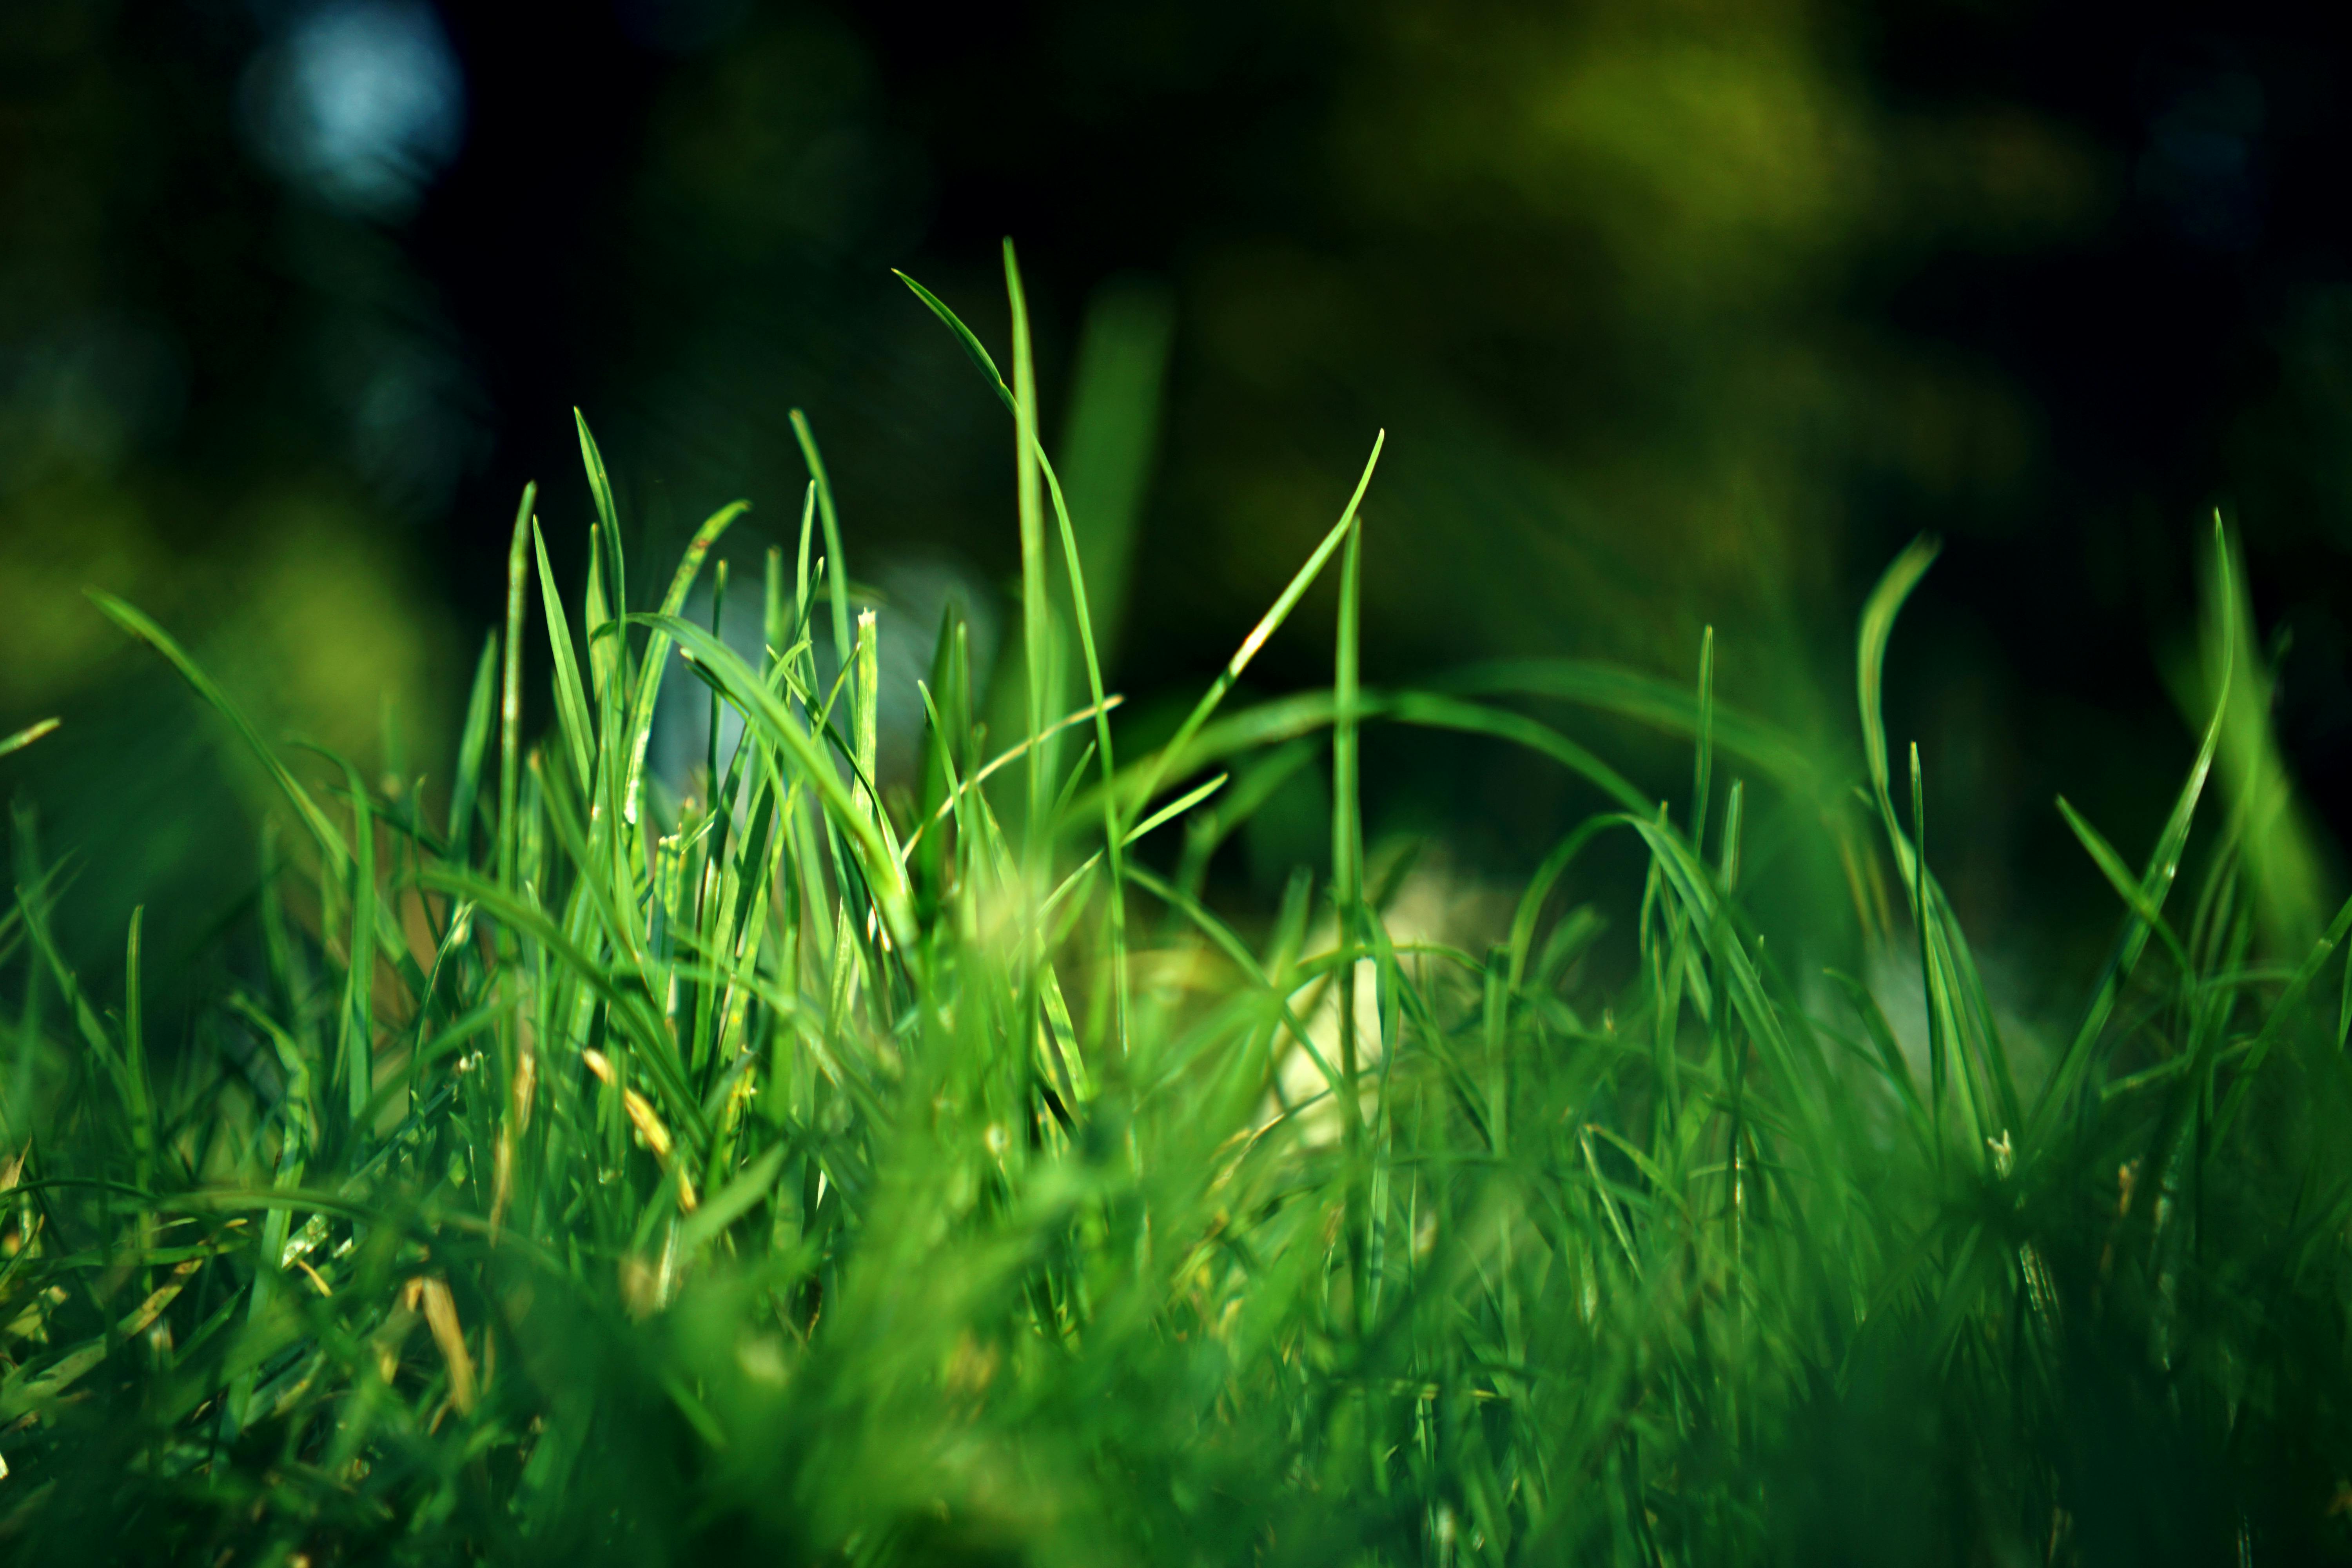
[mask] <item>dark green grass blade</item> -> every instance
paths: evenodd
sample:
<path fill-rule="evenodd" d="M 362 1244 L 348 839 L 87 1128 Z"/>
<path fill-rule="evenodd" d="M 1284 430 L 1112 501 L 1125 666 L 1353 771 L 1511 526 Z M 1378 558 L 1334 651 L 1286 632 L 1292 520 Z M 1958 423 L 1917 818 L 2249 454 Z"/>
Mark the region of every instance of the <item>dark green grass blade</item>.
<path fill-rule="evenodd" d="M 1528 957 L 1544 905 L 1559 879 L 1585 847 L 1602 833 L 1617 825 L 1612 817 L 1599 817 L 1582 823 L 1546 856 L 1520 895 L 1509 931 L 1507 982 L 1511 991 L 1517 991 L 1527 972 Z"/>
<path fill-rule="evenodd" d="M 1897 820 L 1892 796 L 1887 742 L 1883 716 L 1884 668 L 1887 644 L 1903 605 L 1933 562 L 1941 545 L 1924 535 L 1906 548 L 1888 567 L 1865 604 L 1857 641 L 1857 689 L 1867 777 L 1895 861 L 1897 873 L 1907 889 L 1916 889 L 1916 878 L 1911 847 Z"/>
<path fill-rule="evenodd" d="M 375 874 L 374 827 L 366 788 L 355 766 L 342 762 L 353 815 L 352 915 L 345 991 L 341 1011 L 338 1074 L 345 1080 L 350 1115 L 354 1131 L 364 1134 L 365 1115 L 373 1092 L 373 978 L 375 963 L 375 923 L 378 902 Z"/>
<path fill-rule="evenodd" d="M 894 272 L 929 310 L 947 326 L 971 361 L 994 387 L 1009 411 L 1017 411 L 1018 398 L 974 333 L 940 300 L 925 287 L 904 272 L 893 268 Z"/>
<path fill-rule="evenodd" d="M 2056 798 L 2056 806 L 2074 836 L 2131 913 L 2162 942 L 2184 976 L 2195 969 L 2187 951 L 2143 885 L 2143 879 L 2135 877 L 2105 838 L 2062 795 Z"/>
<path fill-rule="evenodd" d="M 1928 1136 L 1927 1109 L 1920 1100 L 1906 1060 L 1876 998 L 1862 982 L 1838 971 L 1827 971 L 1828 977 L 1840 988 L 1862 1022 L 1877 1055 L 1881 1072 L 1897 1093 L 1915 1123 L 1915 1130 L 1924 1142 Z"/>
<path fill-rule="evenodd" d="M 89 596 L 110 619 L 161 654 L 201 698 L 227 721 L 288 801 L 331 865 L 341 868 L 349 864 L 351 849 L 306 789 L 299 783 L 243 713 L 172 637 L 139 610 L 111 595 L 92 589 Z"/>
<path fill-rule="evenodd" d="M 1360 722 L 1380 721 L 1488 737 L 1521 746 L 1549 758 L 1599 788 L 1617 807 L 1644 813 L 1654 807 L 1635 786 L 1593 753 L 1543 723 L 1518 713 L 1429 691 L 1385 692 L 1363 688 L 1355 705 Z M 1167 778 L 1185 779 L 1201 769 L 1271 744 L 1308 735 L 1330 726 L 1337 708 L 1331 692 L 1320 689 L 1264 702 L 1196 731 L 1180 754 L 1165 749 L 1123 771 L 1118 786 L 1129 800 L 1148 804 L 1147 784 L 1154 793 Z M 1082 798 L 1080 810 L 1092 804 Z"/>
<path fill-rule="evenodd" d="M 156 1129 L 144 1029 L 142 967 L 144 905 L 132 908 L 126 937 L 122 1037 L 124 1110 L 131 1129 L 134 1184 L 142 1191 L 151 1189 L 154 1175 Z"/>
<path fill-rule="evenodd" d="M 2227 1097 L 2214 1117 L 2212 1135 L 2216 1143 L 2226 1138 L 2242 1114 L 2259 1079 L 2260 1070 L 2282 1035 L 2303 1022 L 2305 999 L 2326 965 L 2352 931 L 2352 900 L 2340 908 L 2270 1007 L 2262 1027 L 2247 1048 Z M 2338 1051 L 2343 1048 L 2344 1033 L 2341 1012 L 2334 1032 Z M 2348 994 L 2352 994 L 2352 980 L 2346 981 Z"/>
<path fill-rule="evenodd" d="M 1386 698 L 1370 697 L 1359 705 L 1361 711 L 1412 725 L 1483 735 L 1513 742 L 1548 757 L 1596 786 L 1615 804 L 1630 811 L 1645 811 L 1650 804 L 1630 782 L 1588 750 L 1549 728 L 1518 714 L 1432 693 L 1401 692 Z"/>
<path fill-rule="evenodd" d="M 1105 672 L 1115 668 L 1140 514 L 1157 454 L 1164 384 L 1174 332 L 1174 311 L 1165 288 L 1118 279 L 1097 288 L 1089 299 L 1080 338 L 1062 448 L 1069 499 L 1066 513 L 1074 522 L 1072 581 L 1081 605 L 1080 622 L 1099 649 L 1098 664 Z"/>

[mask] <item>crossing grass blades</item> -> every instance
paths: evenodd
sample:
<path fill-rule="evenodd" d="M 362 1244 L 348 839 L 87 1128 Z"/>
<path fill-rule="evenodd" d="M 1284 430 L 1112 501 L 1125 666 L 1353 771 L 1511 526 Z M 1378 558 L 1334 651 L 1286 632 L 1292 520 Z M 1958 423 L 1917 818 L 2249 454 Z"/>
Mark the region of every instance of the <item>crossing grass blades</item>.
<path fill-rule="evenodd" d="M 682 615 L 733 507 L 709 521 L 656 595 L 632 582 L 601 457 L 580 430 L 596 510 L 584 593 L 558 584 L 528 491 L 515 522 L 505 629 L 480 660 L 443 816 L 331 759 L 271 747 L 163 628 L 111 597 L 97 607 L 175 667 L 269 790 L 264 879 L 222 988 L 167 1040 L 142 1017 L 141 921 L 131 921 L 121 994 L 90 995 L 60 954 L 51 913 L 68 887 L 25 840 L 4 942 L 12 1010 L 0 1291 L 0 1541 L 16 1562 L 1337 1564 L 2315 1562 L 2352 1557 L 2351 1085 L 2342 914 L 2298 932 L 2264 899 L 2288 817 L 2263 805 L 2258 671 L 2221 540 L 2211 574 L 2210 721 L 2172 815 L 2139 868 L 2070 813 L 2122 909 L 2109 963 L 2042 1057 L 2014 1050 L 1937 878 L 1920 761 L 1890 753 L 1877 699 L 1893 621 L 1933 550 L 1898 559 L 1861 619 L 1859 748 L 1825 758 L 1712 699 L 1711 645 L 1696 688 L 1575 663 L 1519 663 L 1377 691 L 1359 682 L 1360 479 L 1322 542 L 1171 737 L 1125 749 L 1097 658 L 1075 521 L 1040 443 L 1024 306 L 1008 247 L 1013 376 L 919 287 L 1013 416 L 1023 575 L 1021 734 L 982 745 L 982 680 L 951 616 L 922 697 L 928 720 L 916 792 L 879 791 L 877 623 L 846 592 L 842 530 L 814 441 L 797 552 Z M 1363 844 L 1360 732 L 1377 723 L 1531 746 L 1608 802 L 1543 859 L 1502 940 L 1478 952 L 1391 930 L 1396 878 Z M 1820 915 L 1916 973 L 1925 1042 L 1901 1039 L 1876 989 L 1764 938 L 1740 900 L 1744 838 L 1768 793 L 1846 869 L 1853 904 Z M 1244 934 L 1204 903 L 1205 868 L 1258 798 L 1266 758 L 1331 767 L 1331 861 Z M 1229 710 L 1234 683 L 1321 577 L 1339 606 L 1329 688 Z M 741 741 L 680 805 L 648 777 L 647 742 L 664 685 L 740 715 Z M 1696 763 L 1687 800 L 1651 799 L 1555 721 L 1582 707 L 1687 735 Z M 1638 849 L 1624 963 L 1594 957 L 1596 855 L 1613 839 Z M 520 732 L 525 639 L 552 651 L 553 727 Z M 765 652 L 739 658 L 720 620 L 760 616 Z"/>

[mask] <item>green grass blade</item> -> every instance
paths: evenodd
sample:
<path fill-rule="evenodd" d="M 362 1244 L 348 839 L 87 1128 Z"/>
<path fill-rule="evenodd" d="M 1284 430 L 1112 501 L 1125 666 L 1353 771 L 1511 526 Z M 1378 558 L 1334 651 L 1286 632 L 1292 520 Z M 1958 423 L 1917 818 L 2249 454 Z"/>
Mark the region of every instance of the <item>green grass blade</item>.
<path fill-rule="evenodd" d="M 1228 780 L 1230 774 L 1222 773 L 1150 816 L 1126 833 L 1124 843 L 1130 845 L 1173 819 L 1184 815 L 1219 791 Z"/>
<path fill-rule="evenodd" d="M 494 682 L 498 668 L 499 633 L 493 632 L 487 636 L 478 661 L 460 736 L 446 835 L 450 856 L 460 862 L 468 861 L 482 764 L 487 752 L 492 715 Z"/>
<path fill-rule="evenodd" d="M 875 814 L 863 810 L 819 744 L 738 655 L 702 627 L 671 616 L 630 617 L 652 626 L 689 653 L 769 742 L 776 745 L 824 806 L 826 816 L 850 839 L 860 872 L 872 890 L 895 942 L 908 949 L 917 937 L 909 890 L 900 862 Z"/>
<path fill-rule="evenodd" d="M 808 471 L 824 542 L 836 670 L 848 668 L 853 651 L 850 616 L 849 575 L 833 489 L 812 428 L 803 411 L 793 409 L 789 416 Z M 806 554 L 806 527 L 804 519 L 803 555 Z M 665 613 L 675 614 L 676 608 L 665 605 Z"/>
<path fill-rule="evenodd" d="M 2224 718 L 2216 766 L 2234 816 L 2242 826 L 2239 848 L 2264 945 L 2282 957 L 2305 952 L 2316 935 L 2330 902 L 2315 830 L 2294 786 L 2273 729 L 2274 675 L 2257 647 L 2248 586 L 2233 537 L 2216 510 L 2209 566 L 2201 574 L 2204 661 Z"/>
<path fill-rule="evenodd" d="M 144 905 L 132 908 L 126 938 L 122 1045 L 123 1052 L 123 1080 L 127 1094 L 125 1108 L 132 1132 L 134 1183 L 142 1191 L 151 1189 L 154 1173 L 155 1129 L 144 1031 L 142 954 Z"/>
<path fill-rule="evenodd" d="M 2184 947 L 2143 885 L 2142 879 L 2134 876 L 2109 843 L 2063 795 L 2056 797 L 2057 808 L 2074 834 L 2110 885 L 2135 916 L 2162 941 L 2184 976 L 2195 969 Z"/>
<path fill-rule="evenodd" d="M 340 1019 L 339 1075 L 345 1079 L 352 1131 L 364 1136 L 366 1111 L 373 1092 L 373 1000 L 378 901 L 375 876 L 374 827 L 367 791 L 355 766 L 342 763 L 353 813 L 352 915 L 345 991 Z"/>
<path fill-rule="evenodd" d="M 2160 911 L 2176 877 L 2198 805 L 2217 758 L 2234 681 L 2234 639 L 2226 640 L 2214 709 L 2196 755 L 2139 881 L 2140 897 L 2126 901 L 2130 910 L 2074 1037 L 2045 1083 L 2030 1120 L 2032 1144 L 2038 1147 L 2054 1128 L 2056 1117 L 2074 1104 L 2095 1062 L 2095 1050 L 2153 929 L 2140 910 Z M 2219 569 L 2226 573 L 2229 565 L 2223 555 Z"/>
<path fill-rule="evenodd" d="M 589 568 L 583 603 L 583 627 L 588 651 L 592 695 L 601 714 L 609 691 L 619 685 L 622 646 L 617 628 L 613 624 L 613 610 L 605 591 L 604 554 L 601 525 L 592 525 L 589 537 Z"/>
<path fill-rule="evenodd" d="M 1150 804 L 1174 759 L 1185 756 L 1192 742 L 1262 647 L 1286 620 L 1332 555 L 1353 529 L 1359 508 L 1376 468 L 1385 438 L 1384 430 L 1376 437 L 1370 455 L 1338 523 L 1321 541 L 1271 607 L 1247 635 L 1226 665 L 1176 731 L 1144 764 L 1129 801 L 1137 811 Z"/>
<path fill-rule="evenodd" d="M 1710 624 L 1703 631 L 1696 700 L 1697 728 L 1689 837 L 1694 854 L 1704 856 L 1707 835 L 1715 752 L 1715 730 L 1714 628 Z"/>
<path fill-rule="evenodd" d="M 1009 410 L 1017 412 L 1019 399 L 975 334 L 936 296 L 908 274 L 894 268 L 894 272 L 929 310 L 948 327 L 968 357 L 994 387 Z"/>
<path fill-rule="evenodd" d="M 1687 684 L 1589 660 L 1526 658 L 1481 662 L 1422 683 L 1427 690 L 1460 696 L 1529 696 L 1567 702 L 1627 717 L 1664 733 L 1696 739 L 1699 731 L 1698 711 Z M 1810 799 L 1825 799 L 1832 787 L 1821 759 L 1811 747 L 1783 729 L 1725 703 L 1718 696 L 1712 702 L 1710 728 L 1714 748 L 1753 764 L 1798 795 Z"/>
<path fill-rule="evenodd" d="M 0 757 L 4 757 L 24 749 L 59 728 L 62 722 L 62 719 L 52 717 L 36 722 L 0 740 Z"/>
<path fill-rule="evenodd" d="M 1348 951 L 1361 891 L 1362 833 L 1360 817 L 1359 736 L 1360 568 L 1361 521 L 1349 531 L 1342 551 L 1334 668 L 1332 862 L 1334 899 L 1339 916 L 1342 952 Z M 1341 1028 L 1348 1071 L 1352 1077 L 1353 1009 L 1343 1006 Z"/>
<path fill-rule="evenodd" d="M 1597 817 L 1582 823 L 1548 854 L 1522 892 L 1516 908 L 1507 940 L 1509 964 L 1507 974 L 1509 989 L 1517 994 L 1526 974 L 1529 952 L 1545 901 L 1560 878 L 1581 851 L 1601 833 L 1617 825 L 1612 818 Z"/>
<path fill-rule="evenodd" d="M 1884 666 L 1887 645 L 1900 609 L 1935 559 L 1941 545 L 1924 535 L 1906 547 L 1888 567 L 1866 602 L 1857 640 L 1857 690 L 1867 775 L 1895 860 L 1897 872 L 1907 889 L 1915 889 L 1916 878 L 1911 847 L 1897 821 L 1891 795 L 1891 779 L 1883 710 Z"/>
<path fill-rule="evenodd" d="M 89 596 L 110 620 L 159 652 L 206 703 L 226 719 L 288 801 L 332 867 L 347 866 L 351 849 L 306 789 L 299 783 L 243 713 L 172 637 L 139 610 L 111 595 L 92 589 Z"/>
<path fill-rule="evenodd" d="M 1066 514 L 1073 521 L 1071 580 L 1081 608 L 1080 618 L 1106 671 L 1115 666 L 1143 500 L 1157 454 L 1163 390 L 1173 334 L 1174 313 L 1165 288 L 1116 279 L 1095 289 L 1082 328 L 1062 447 L 1069 497 Z"/>
<path fill-rule="evenodd" d="M 583 466 L 599 522 L 606 536 L 617 543 L 620 536 L 616 505 L 605 463 L 581 410 L 575 406 L 573 410 Z M 621 592 L 620 602 L 625 605 L 625 592 Z"/>
<path fill-rule="evenodd" d="M 623 795 L 623 820 L 635 826 L 640 820 L 645 758 L 659 690 L 667 668 L 672 640 L 666 628 L 681 612 L 693 583 L 714 543 L 750 506 L 740 500 L 720 509 L 705 521 L 692 537 L 660 605 L 658 624 L 635 615 L 625 618 L 631 622 L 656 626 L 647 645 L 629 711 L 625 739 L 627 762 Z M 837 607 L 837 616 L 846 616 L 845 604 Z"/>
<path fill-rule="evenodd" d="M 498 875 L 501 887 L 513 887 L 518 827 L 517 805 L 520 784 L 519 749 L 521 711 L 521 650 L 527 544 L 536 491 L 534 483 L 526 483 L 518 509 L 508 559 L 504 658 L 500 706 L 500 763 Z"/>
<path fill-rule="evenodd" d="M 1614 804 L 1628 811 L 1646 813 L 1652 805 L 1628 780 L 1588 750 L 1538 722 L 1522 715 L 1433 693 L 1407 692 L 1360 701 L 1360 711 L 1414 726 L 1485 735 L 1512 742 L 1548 757 L 1597 786 Z"/>
<path fill-rule="evenodd" d="M 594 748 L 593 728 L 573 648 L 569 624 L 536 518 L 532 518 L 530 530 L 554 668 L 554 684 L 559 724 L 574 775 L 582 789 L 593 789 L 595 775 L 591 760 Z"/>
<path fill-rule="evenodd" d="M 2258 1079 L 2259 1071 L 2282 1034 L 2301 1020 L 2304 1001 L 2327 962 L 2352 931 L 2352 900 L 2345 902 L 2287 982 L 2269 1011 L 2262 1027 L 2248 1047 L 2229 1093 L 2213 1118 L 2213 1138 L 2217 1142 L 2226 1137 L 2242 1114 Z M 2342 1012 L 2334 1031 L 2337 1051 L 2343 1050 Z M 2352 980 L 2347 980 L 2347 994 L 2352 994 Z"/>
<path fill-rule="evenodd" d="M 1044 545 L 1042 482 L 1038 459 L 1035 379 L 1025 300 L 1010 239 L 1003 247 L 1003 263 L 1012 313 L 1014 368 L 1013 409 L 1016 424 L 1016 488 L 1021 569 L 1027 734 L 1031 748 L 1026 764 L 1028 809 L 1025 831 L 1030 856 L 1040 869 L 1048 837 L 1047 807 L 1051 794 L 1051 756 L 1043 742 L 1054 695 L 1049 689 L 1053 626 Z"/>

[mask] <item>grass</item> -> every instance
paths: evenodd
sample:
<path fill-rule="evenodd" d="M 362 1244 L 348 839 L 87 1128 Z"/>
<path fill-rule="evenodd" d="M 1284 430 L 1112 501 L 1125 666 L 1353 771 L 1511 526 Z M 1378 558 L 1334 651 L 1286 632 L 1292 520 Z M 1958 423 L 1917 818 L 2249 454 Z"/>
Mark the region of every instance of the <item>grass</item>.
<path fill-rule="evenodd" d="M 632 593 L 602 458 L 581 428 L 598 521 L 584 593 L 563 595 L 526 495 L 514 527 L 507 626 L 480 660 L 443 817 L 341 761 L 271 748 L 161 626 L 112 598 L 98 606 L 178 668 L 271 792 L 258 893 L 219 952 L 220 985 L 167 1040 L 142 1016 L 137 917 L 120 997 L 85 993 L 50 935 L 65 887 L 19 819 L 0 1297 L 0 1540 L 19 1562 L 1117 1563 L 2307 1563 L 2351 1558 L 2352 1098 L 2343 935 L 2267 889 L 2315 885 L 2260 725 L 2259 684 L 2225 545 L 2216 545 L 2203 747 L 2158 842 L 2137 868 L 2069 809 L 2119 906 L 2111 961 L 2042 1058 L 2010 1042 L 1934 871 L 1933 795 L 1877 712 L 1887 640 L 1933 550 L 1906 552 L 1862 616 L 1859 752 L 1825 758 L 1713 700 L 1711 638 L 1696 689 L 1572 662 L 1492 666 L 1393 691 L 1361 686 L 1356 626 L 1363 478 L 1295 581 L 1164 744 L 1118 750 L 1085 594 L 1083 532 L 1039 444 L 1025 319 L 1011 253 L 1013 377 L 928 293 L 1013 417 L 1024 592 L 1017 741 L 992 751 L 973 718 L 986 691 L 951 619 L 923 695 L 929 723 L 915 792 L 887 796 L 877 776 L 877 630 L 845 594 L 842 531 L 813 437 L 799 550 L 710 614 L 761 616 L 766 653 L 750 663 L 680 610 L 734 508 L 708 521 L 657 597 Z M 1383 724 L 1528 745 L 1608 801 L 1540 863 L 1499 941 L 1473 951 L 1395 927 L 1399 858 L 1363 837 L 1360 734 Z M 1819 911 L 1916 969 L 1924 1041 L 1899 1038 L 1884 986 L 1822 973 L 1800 932 L 1769 942 L 1743 901 L 1767 802 L 1844 872 L 1853 907 Z M 1327 739 L 1334 804 L 1328 881 L 1297 876 L 1274 919 L 1236 928 L 1203 902 L 1214 847 Z M 1321 575 L 1337 573 L 1333 685 L 1227 712 L 1233 684 Z M 1661 804 L 1530 709 L 1565 700 L 1690 737 L 1691 796 Z M 665 680 L 742 714 L 745 740 L 682 802 L 646 775 L 646 739 Z M 520 732 L 526 637 L 552 652 L 553 728 Z M 1633 883 L 1600 887 L 1601 845 L 1632 846 Z M 1596 906 L 1632 922 L 1612 961 Z"/>

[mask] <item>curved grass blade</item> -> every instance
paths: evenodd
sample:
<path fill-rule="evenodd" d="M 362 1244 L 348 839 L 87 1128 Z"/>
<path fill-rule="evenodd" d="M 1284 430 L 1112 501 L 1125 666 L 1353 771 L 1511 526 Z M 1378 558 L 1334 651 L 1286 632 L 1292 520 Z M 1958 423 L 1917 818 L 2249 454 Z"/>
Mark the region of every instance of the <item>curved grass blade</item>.
<path fill-rule="evenodd" d="M 306 789 L 298 782 L 242 712 L 173 638 L 146 616 L 124 601 L 98 590 L 90 590 L 88 596 L 110 620 L 159 652 L 207 704 L 226 720 L 289 802 L 331 866 L 340 871 L 350 863 L 351 848 Z"/>
<path fill-rule="evenodd" d="M 623 819 L 633 826 L 639 822 L 645 758 L 653 722 L 654 709 L 667 667 L 672 638 L 667 627 L 676 624 L 692 584 L 713 544 L 750 506 L 740 500 L 717 510 L 697 530 L 680 561 L 658 611 L 659 622 L 649 639 L 627 720 L 626 742 L 628 761 L 623 796 Z M 836 593 L 836 618 L 845 623 L 847 603 Z M 844 669 L 848 668 L 845 625 L 843 625 Z M 655 626 L 643 616 L 630 616 L 625 620 Z M 835 582 L 845 581 L 836 574 Z"/>
<path fill-rule="evenodd" d="M 1884 666 L 1887 644 L 1902 606 L 1939 552 L 1939 542 L 1923 535 L 1906 548 L 1887 568 L 1865 604 L 1857 641 L 1857 690 L 1868 779 L 1903 884 L 1916 894 L 1916 878 L 1912 848 L 1897 820 L 1891 795 L 1891 778 L 1883 710 Z"/>

